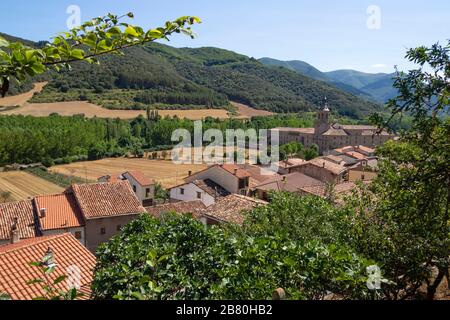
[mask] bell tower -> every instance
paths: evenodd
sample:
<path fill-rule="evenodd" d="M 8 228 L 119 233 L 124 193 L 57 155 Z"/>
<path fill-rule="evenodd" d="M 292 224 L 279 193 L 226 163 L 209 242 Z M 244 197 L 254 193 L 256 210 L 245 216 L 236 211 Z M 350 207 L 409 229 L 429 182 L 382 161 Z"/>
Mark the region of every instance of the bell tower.
<path fill-rule="evenodd" d="M 327 99 L 325 96 L 324 106 L 323 109 L 318 112 L 317 114 L 317 118 L 315 124 L 315 135 L 321 135 L 327 131 L 329 130 L 330 126 L 329 120 L 330 110 Z"/>

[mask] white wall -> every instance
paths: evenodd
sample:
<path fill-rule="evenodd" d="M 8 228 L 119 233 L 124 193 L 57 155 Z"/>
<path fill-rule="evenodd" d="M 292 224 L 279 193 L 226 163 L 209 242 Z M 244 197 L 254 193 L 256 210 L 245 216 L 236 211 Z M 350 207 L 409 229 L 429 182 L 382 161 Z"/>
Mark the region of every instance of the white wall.
<path fill-rule="evenodd" d="M 206 205 L 204 206 L 209 206 L 215 203 L 215 199 L 209 194 L 192 183 L 187 184 L 170 189 L 170 197 L 172 200 L 185 201 L 193 201 L 200 200 Z M 197 196 L 197 192 L 201 192 L 201 200 Z M 181 189 L 184 189 L 184 194 L 181 194 Z"/>
<path fill-rule="evenodd" d="M 123 175 L 129 182 L 133 190 L 133 186 L 137 187 L 136 188 L 136 192 L 135 193 L 140 202 L 143 203 L 144 200 L 154 199 L 155 191 L 155 186 L 142 187 L 132 176 L 127 173 L 123 174 Z M 146 196 L 146 189 L 149 188 L 150 190 L 149 196 Z"/>
<path fill-rule="evenodd" d="M 191 176 L 186 178 L 186 182 L 191 182 L 197 180 L 204 180 L 209 179 L 221 186 L 226 190 L 231 193 L 238 193 L 239 189 L 238 188 L 238 178 L 232 174 L 223 169 L 218 166 L 215 166 L 203 171 L 195 174 Z"/>

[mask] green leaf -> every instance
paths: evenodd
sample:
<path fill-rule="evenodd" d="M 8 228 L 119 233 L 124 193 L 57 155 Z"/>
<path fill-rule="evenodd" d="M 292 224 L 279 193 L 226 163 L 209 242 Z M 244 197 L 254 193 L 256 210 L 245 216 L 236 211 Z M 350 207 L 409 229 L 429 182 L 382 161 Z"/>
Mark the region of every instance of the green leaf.
<path fill-rule="evenodd" d="M 8 47 L 10 43 L 5 39 L 2 37 L 0 37 L 0 47 Z"/>
<path fill-rule="evenodd" d="M 129 26 L 126 28 L 124 33 L 127 35 L 129 35 L 134 37 L 138 37 L 139 35 L 133 26 Z"/>
<path fill-rule="evenodd" d="M 85 54 L 83 50 L 79 49 L 76 49 L 71 51 L 71 57 L 73 58 L 82 60 L 84 58 L 84 54 Z"/>
<path fill-rule="evenodd" d="M 61 275 L 63 276 L 60 276 L 56 279 L 55 279 L 54 283 L 55 285 L 60 283 L 64 281 L 66 278 L 67 280 L 67 276 L 65 275 Z"/>

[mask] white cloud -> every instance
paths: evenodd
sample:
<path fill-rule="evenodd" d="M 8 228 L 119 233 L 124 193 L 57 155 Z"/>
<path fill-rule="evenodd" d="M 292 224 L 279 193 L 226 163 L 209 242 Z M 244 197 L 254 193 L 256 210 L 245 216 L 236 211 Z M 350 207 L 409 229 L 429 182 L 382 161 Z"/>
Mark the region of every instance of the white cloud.
<path fill-rule="evenodd" d="M 384 64 L 375 64 L 370 66 L 373 68 L 379 69 L 383 68 L 385 68 L 388 67 Z"/>

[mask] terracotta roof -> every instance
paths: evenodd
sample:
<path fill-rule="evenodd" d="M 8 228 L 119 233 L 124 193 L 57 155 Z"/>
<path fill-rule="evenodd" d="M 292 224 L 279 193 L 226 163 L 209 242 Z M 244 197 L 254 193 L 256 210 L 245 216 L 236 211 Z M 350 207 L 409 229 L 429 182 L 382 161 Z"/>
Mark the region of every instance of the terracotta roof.
<path fill-rule="evenodd" d="M 323 135 L 328 136 L 345 136 L 349 135 L 344 131 L 346 130 L 340 129 L 330 128 L 330 129 L 326 131 Z"/>
<path fill-rule="evenodd" d="M 72 193 L 65 193 L 61 194 L 44 196 L 38 196 L 34 199 L 36 208 L 42 230 L 52 230 L 56 229 L 80 227 L 85 224 L 80 210 Z M 44 217 L 41 217 L 41 209 L 45 208 L 46 213 Z"/>
<path fill-rule="evenodd" d="M 345 130 L 377 130 L 377 128 L 376 126 L 366 125 L 342 125 L 341 127 Z"/>
<path fill-rule="evenodd" d="M 366 159 L 367 157 L 367 156 L 358 152 L 354 151 L 350 152 L 347 152 L 345 153 L 346 155 L 356 159 L 363 160 L 361 159 Z"/>
<path fill-rule="evenodd" d="M 354 147 L 352 146 L 345 146 L 345 147 L 334 149 L 336 152 L 340 153 L 344 153 L 350 151 L 354 151 Z"/>
<path fill-rule="evenodd" d="M 274 130 L 282 132 L 293 132 L 307 134 L 314 134 L 315 132 L 315 128 L 292 128 L 284 127 L 280 127 L 278 128 L 274 128 L 270 130 Z"/>
<path fill-rule="evenodd" d="M 375 149 L 365 146 L 361 145 L 357 146 L 357 150 L 358 149 L 361 151 L 368 153 L 375 153 Z"/>
<path fill-rule="evenodd" d="M 336 175 L 340 174 L 346 170 L 345 166 L 329 161 L 322 157 L 318 158 L 316 158 L 311 160 L 304 164 L 305 165 L 306 165 L 310 164 L 328 171 Z"/>
<path fill-rule="evenodd" d="M 120 215 L 138 214 L 146 211 L 141 205 L 134 193 L 128 181 L 118 181 L 120 182 L 108 183 L 101 183 L 81 185 L 73 185 L 71 188 L 83 215 L 85 219 L 99 218 Z"/>
<path fill-rule="evenodd" d="M 146 177 L 144 173 L 140 171 L 128 171 L 123 174 L 129 173 L 127 174 L 131 175 L 141 186 L 148 186 L 156 184 L 154 180 L 147 177 Z"/>
<path fill-rule="evenodd" d="M 267 181 L 262 184 L 255 187 L 255 189 L 266 191 L 280 191 L 297 192 L 302 187 L 307 186 L 324 185 L 324 183 L 318 180 L 308 176 L 299 172 L 288 174 L 283 176 L 279 176 Z"/>
<path fill-rule="evenodd" d="M 328 155 L 324 157 L 326 159 L 337 164 L 342 164 L 340 163 L 344 162 L 343 158 L 339 156 L 332 155 Z"/>
<path fill-rule="evenodd" d="M 92 271 L 95 266 L 96 260 L 93 254 L 88 251 L 74 236 L 68 233 L 66 234 L 36 238 L 25 240 L 15 244 L 0 247 L 0 292 L 7 293 L 13 300 L 30 300 L 45 294 L 42 290 L 42 284 L 27 285 L 28 281 L 43 277 L 38 267 L 30 266 L 30 262 L 40 262 L 50 247 L 53 252 L 56 264 L 56 268 L 54 272 L 49 275 L 50 281 L 54 281 L 57 277 L 68 274 L 71 268 L 79 268 L 80 274 L 80 281 L 81 291 L 89 292 L 89 287 L 92 280 L 93 273 Z M 67 279 L 56 286 L 61 290 L 67 290 Z"/>
<path fill-rule="evenodd" d="M 14 222 L 14 218 L 17 218 L 18 225 L 17 226 L 20 238 L 23 239 L 35 237 L 36 233 L 33 210 L 33 205 L 31 200 L 23 201 L 7 203 L 0 203 L 0 240 L 6 240 L 10 239 L 11 226 L 12 226 Z"/>
<path fill-rule="evenodd" d="M 225 222 L 237 224 L 242 225 L 245 219 L 246 218 L 242 215 L 242 211 L 251 210 L 259 206 L 267 205 L 267 202 L 248 197 L 235 194 L 232 194 L 226 197 L 221 198 L 214 204 L 206 209 L 200 212 L 204 216 L 220 222 Z"/>
<path fill-rule="evenodd" d="M 210 195 L 214 197 L 219 196 L 223 197 L 229 195 L 230 193 L 222 187 L 213 181 L 209 179 L 205 179 L 207 180 L 196 180 L 192 182 L 195 185 Z"/>
<path fill-rule="evenodd" d="M 323 185 L 321 186 L 306 186 L 301 188 L 301 192 L 305 193 L 322 197 L 326 196 L 327 185 Z M 339 184 L 335 185 L 334 189 L 334 193 L 337 194 L 343 194 L 351 192 L 352 190 L 356 188 L 356 184 L 352 182 L 346 182 Z"/>
<path fill-rule="evenodd" d="M 243 178 L 250 177 L 251 175 L 247 170 L 243 169 L 238 165 L 232 164 L 226 164 L 219 166 L 228 172 L 234 175 L 239 178 Z"/>
<path fill-rule="evenodd" d="M 195 201 L 181 202 L 171 203 L 150 207 L 146 207 L 147 212 L 154 216 L 154 217 L 159 218 L 162 214 L 170 212 L 174 212 L 182 214 L 192 213 L 195 218 L 200 218 L 198 211 L 206 209 L 206 207 L 200 199 Z"/>

